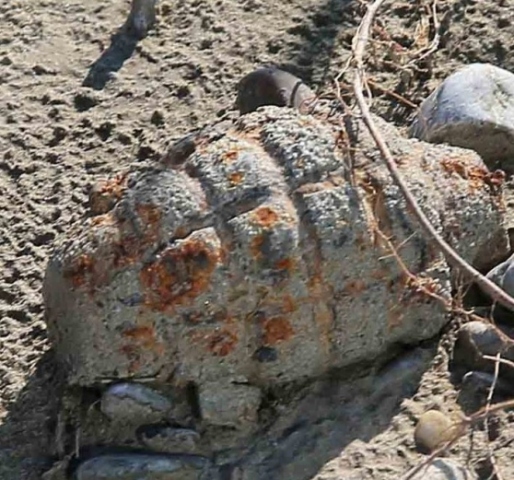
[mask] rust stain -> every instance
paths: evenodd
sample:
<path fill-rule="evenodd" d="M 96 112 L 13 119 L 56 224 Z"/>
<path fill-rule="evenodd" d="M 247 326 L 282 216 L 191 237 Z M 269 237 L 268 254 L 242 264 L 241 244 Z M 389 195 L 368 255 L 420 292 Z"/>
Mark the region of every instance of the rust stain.
<path fill-rule="evenodd" d="M 295 265 L 295 261 L 293 259 L 289 258 L 285 258 L 280 260 L 275 263 L 275 269 L 278 270 L 285 270 L 289 271 L 293 269 Z"/>
<path fill-rule="evenodd" d="M 473 192 L 482 188 L 486 184 L 491 183 L 491 179 L 493 178 L 492 182 L 495 183 L 499 181 L 502 182 L 501 175 L 496 175 L 496 173 L 491 174 L 487 169 L 474 165 L 470 165 L 460 158 L 450 158 L 452 157 L 441 160 L 441 165 L 446 172 L 455 174 L 468 181 L 470 191 Z"/>
<path fill-rule="evenodd" d="M 294 332 L 292 327 L 290 323 L 286 318 L 280 317 L 276 317 L 272 318 L 263 320 L 263 341 L 264 345 L 271 346 L 276 344 L 287 340 L 292 336 Z"/>
<path fill-rule="evenodd" d="M 91 220 L 92 225 L 95 226 L 109 226 L 113 225 L 117 222 L 116 221 L 115 217 L 111 210 L 111 212 L 93 217 Z"/>
<path fill-rule="evenodd" d="M 260 234 L 253 238 L 250 246 L 250 250 L 252 254 L 253 257 L 258 258 L 262 255 L 262 246 L 264 245 L 265 239 L 265 235 L 261 234 Z"/>
<path fill-rule="evenodd" d="M 236 150 L 232 150 L 223 154 L 223 157 L 222 157 L 224 161 L 230 163 L 237 159 L 239 152 Z"/>
<path fill-rule="evenodd" d="M 211 276 L 220 258 L 219 248 L 211 246 L 202 239 L 190 238 L 164 250 L 157 260 L 144 267 L 140 274 L 140 280 L 146 294 L 146 305 L 153 310 L 164 311 L 173 306 L 188 303 L 208 288 Z"/>
<path fill-rule="evenodd" d="M 72 261 L 71 267 L 64 272 L 64 276 L 69 279 L 74 287 L 78 288 L 82 286 L 87 283 L 88 279 L 87 277 L 93 273 L 95 268 L 95 264 L 93 258 L 87 255 L 83 254 Z"/>
<path fill-rule="evenodd" d="M 160 209 L 156 206 L 151 204 L 141 204 L 136 206 L 136 211 L 141 220 L 145 226 L 152 228 L 154 230 L 159 227 L 159 223 L 162 217 L 162 213 Z"/>
<path fill-rule="evenodd" d="M 129 329 L 122 332 L 122 336 L 131 341 L 136 343 L 139 348 L 146 350 L 151 350 L 159 354 L 163 354 L 164 350 L 164 347 L 162 343 L 158 341 L 154 327 L 149 325 L 145 325 L 141 326 L 137 326 Z"/>
<path fill-rule="evenodd" d="M 224 357 L 230 354 L 235 348 L 237 344 L 238 339 L 236 334 L 226 329 L 222 329 L 224 330 L 217 331 L 207 337 L 207 348 L 213 355 L 217 356 Z"/>
<path fill-rule="evenodd" d="M 278 214 L 273 210 L 269 207 L 260 207 L 253 212 L 253 216 L 257 224 L 263 227 L 268 228 L 273 227 L 277 222 L 279 218 Z"/>
<path fill-rule="evenodd" d="M 228 175 L 228 179 L 232 185 L 237 185 L 241 184 L 244 179 L 244 173 L 240 172 L 233 172 Z"/>
<path fill-rule="evenodd" d="M 160 342 L 157 339 L 154 327 L 150 325 L 141 325 L 127 329 L 122 332 L 122 336 L 128 342 L 119 349 L 129 360 L 129 373 L 135 373 L 140 369 L 141 363 L 141 356 L 150 353 L 160 356 L 164 354 L 164 345 Z"/>
<path fill-rule="evenodd" d="M 116 175 L 114 178 L 109 179 L 102 183 L 100 190 L 101 193 L 106 194 L 119 200 L 127 186 L 128 172 Z"/>

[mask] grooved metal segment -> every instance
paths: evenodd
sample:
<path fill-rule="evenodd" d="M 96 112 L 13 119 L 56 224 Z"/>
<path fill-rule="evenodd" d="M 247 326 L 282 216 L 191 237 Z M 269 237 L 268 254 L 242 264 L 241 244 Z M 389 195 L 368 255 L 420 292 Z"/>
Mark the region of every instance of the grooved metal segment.
<path fill-rule="evenodd" d="M 75 226 L 73 232 L 56 249 L 47 269 L 44 292 L 48 326 L 59 358 L 68 367 L 70 382 L 89 385 L 105 379 L 164 378 L 176 386 L 193 383 L 205 391 L 217 384 L 220 398 L 240 383 L 263 387 L 302 381 L 360 361 L 371 362 L 397 344 L 412 344 L 435 335 L 448 319 L 442 309 L 412 286 L 377 233 L 378 227 L 398 250 L 406 266 L 442 297 L 451 297 L 451 271 L 441 255 L 424 239 L 365 131 L 357 122 L 355 145 L 342 142 L 341 122 L 301 115 L 292 110 L 269 107 L 198 133 L 192 153 L 153 171 L 131 174 L 126 181 L 102 189 L 102 204 L 108 210 Z M 485 248 L 498 244 L 497 253 L 502 254 L 502 199 L 490 184 L 490 175 L 475 153 L 444 146 L 434 146 L 400 138 L 392 127 L 381 124 L 403 175 L 427 215 L 465 259 L 479 264 Z M 353 172 L 348 171 L 348 151 L 353 151 Z"/>

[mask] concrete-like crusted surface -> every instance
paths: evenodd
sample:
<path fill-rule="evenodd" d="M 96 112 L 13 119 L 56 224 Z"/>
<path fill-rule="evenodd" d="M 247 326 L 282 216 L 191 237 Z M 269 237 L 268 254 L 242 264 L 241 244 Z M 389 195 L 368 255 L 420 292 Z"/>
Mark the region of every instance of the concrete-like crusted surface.
<path fill-rule="evenodd" d="M 447 320 L 442 307 L 411 287 L 376 233 L 376 225 L 393 241 L 409 269 L 427 279 L 425 284 L 450 298 L 450 269 L 435 248 L 425 241 L 363 127 L 356 124 L 359 140 L 351 146 L 344 141 L 338 124 L 285 109 L 270 107 L 240 118 L 223 136 L 205 143 L 198 141 L 195 153 L 178 165 L 117 177 L 104 185 L 103 194 L 115 198 L 102 204 L 113 209 L 75 225 L 49 261 L 44 286 L 47 322 L 59 357 L 67 367 L 70 382 L 87 385 L 106 380 L 153 377 L 178 386 L 195 383 L 209 400 L 208 384 L 266 387 L 316 377 L 331 369 L 377 358 L 395 344 L 412 344 L 435 335 Z M 491 260 L 482 256 L 483 248 L 502 236 L 502 199 L 498 182 L 474 153 L 450 147 L 429 145 L 397 137 L 394 130 L 384 124 L 391 148 L 412 191 L 435 226 L 466 260 L 479 265 Z M 349 153 L 353 152 L 353 174 L 349 170 Z"/>

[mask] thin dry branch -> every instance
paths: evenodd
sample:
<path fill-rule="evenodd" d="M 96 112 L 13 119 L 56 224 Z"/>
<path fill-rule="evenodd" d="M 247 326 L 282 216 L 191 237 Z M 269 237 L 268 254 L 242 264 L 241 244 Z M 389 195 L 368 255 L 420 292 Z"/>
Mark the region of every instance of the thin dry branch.
<path fill-rule="evenodd" d="M 364 63 L 364 55 L 369 36 L 370 28 L 376 13 L 386 0 L 375 0 L 368 8 L 354 38 L 353 45 L 353 51 L 355 64 L 354 93 L 365 124 L 372 136 L 385 162 L 390 173 L 402 192 L 406 201 L 423 229 L 429 238 L 433 240 L 443 253 L 451 265 L 465 273 L 476 283 L 495 301 L 501 304 L 506 308 L 514 312 L 514 299 L 495 284 L 480 273 L 460 256 L 437 232 L 419 206 L 397 168 L 396 163 L 381 133 L 371 117 L 370 109 L 363 94 L 363 90 L 370 91 L 366 84 L 366 73 Z"/>
<path fill-rule="evenodd" d="M 440 33 L 440 23 L 438 19 L 437 12 L 437 0 L 434 0 L 431 7 L 432 14 L 432 18 L 434 30 L 434 37 L 431 42 L 429 46 L 415 53 L 415 57 L 410 61 L 402 68 L 406 68 L 415 64 L 426 58 L 435 52 L 439 46 L 441 36 Z"/>

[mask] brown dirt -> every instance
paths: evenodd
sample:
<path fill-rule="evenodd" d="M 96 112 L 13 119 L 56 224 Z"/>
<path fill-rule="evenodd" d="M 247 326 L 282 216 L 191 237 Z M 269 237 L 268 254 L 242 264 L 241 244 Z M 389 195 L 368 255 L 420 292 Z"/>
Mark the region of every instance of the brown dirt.
<path fill-rule="evenodd" d="M 302 77 L 309 84 L 322 90 L 348 59 L 350 42 L 362 12 L 359 2 L 335 0 L 290 0 L 279 2 L 256 0 L 161 0 L 158 28 L 136 45 L 110 45 L 110 38 L 127 16 L 129 1 L 73 0 L 10 0 L 0 5 L 0 203 L 2 235 L 0 242 L 0 479 L 11 480 L 37 479 L 60 451 L 55 435 L 57 418 L 59 381 L 46 338 L 41 295 L 42 277 L 51 242 L 82 215 L 90 185 L 99 178 L 118 172 L 133 162 L 150 162 L 163 152 L 166 144 L 198 126 L 211 121 L 231 107 L 235 99 L 235 84 L 244 74 L 264 63 L 275 63 Z M 370 71 L 376 86 L 375 110 L 404 127 L 414 110 L 379 93 L 380 89 L 394 90 L 416 104 L 459 65 L 482 61 L 514 71 L 514 3 L 510 0 L 440 0 L 440 17 L 444 26 L 441 48 L 421 70 L 400 74 L 397 65 L 430 40 L 429 15 L 430 0 L 389 2 L 380 14 Z M 359 471 L 363 478 L 389 478 L 386 473 L 402 471 L 419 460 L 411 441 L 416 416 L 434 405 L 449 413 L 478 406 L 461 399 L 448 374 L 443 347 L 422 378 L 418 392 L 393 409 L 393 414 L 377 435 L 365 434 L 347 446 L 344 452 L 325 468 L 319 479 L 350 478 L 350 471 Z M 502 413 L 495 426 L 498 464 L 505 478 L 514 478 L 513 415 Z M 486 479 L 489 468 L 482 433 L 477 433 L 470 463 Z M 451 453 L 465 459 L 469 442 L 463 440 Z M 108 75 L 102 71 L 106 58 L 119 69 Z M 96 88 L 82 87 L 84 79 Z"/>

